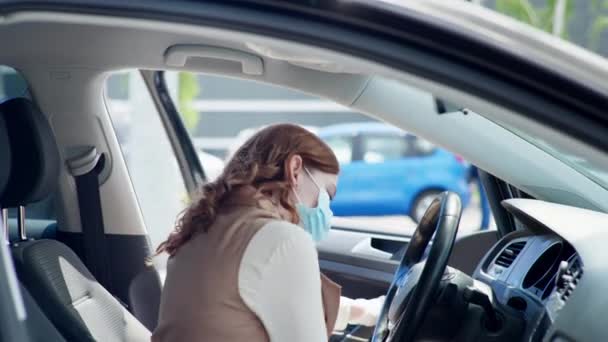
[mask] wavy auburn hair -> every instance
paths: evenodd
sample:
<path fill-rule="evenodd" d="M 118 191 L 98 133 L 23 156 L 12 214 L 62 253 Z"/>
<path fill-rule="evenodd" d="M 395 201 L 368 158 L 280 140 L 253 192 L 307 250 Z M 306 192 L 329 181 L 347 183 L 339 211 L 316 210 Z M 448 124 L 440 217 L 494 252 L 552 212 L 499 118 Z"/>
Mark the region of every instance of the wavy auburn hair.
<path fill-rule="evenodd" d="M 193 202 L 181 215 L 174 230 L 169 236 L 157 249 L 157 254 L 166 252 L 171 256 L 175 255 L 180 247 L 187 242 L 196 234 L 207 231 L 214 221 L 223 201 L 227 198 L 236 190 L 244 186 L 253 186 L 259 195 L 272 200 L 275 205 L 279 204 L 290 213 L 293 223 L 300 221 L 294 206 L 290 200 L 290 193 L 292 186 L 289 182 L 289 174 L 288 163 L 292 156 L 299 155 L 302 159 L 305 167 L 333 174 L 339 174 L 339 164 L 333 152 L 328 145 L 313 133 L 299 126 L 290 124 L 277 124 L 262 129 L 246 141 L 236 152 L 225 167 L 222 173 L 215 181 L 205 184 L 200 191 L 199 199 Z M 275 203 L 277 198 L 279 203 Z"/>

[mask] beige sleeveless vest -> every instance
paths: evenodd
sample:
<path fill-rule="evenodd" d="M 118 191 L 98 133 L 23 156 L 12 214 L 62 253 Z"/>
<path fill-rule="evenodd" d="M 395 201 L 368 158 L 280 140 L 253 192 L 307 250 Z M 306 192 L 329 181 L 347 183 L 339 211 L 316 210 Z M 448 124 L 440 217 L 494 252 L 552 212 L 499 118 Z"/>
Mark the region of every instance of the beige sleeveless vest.
<path fill-rule="evenodd" d="M 263 204 L 252 200 L 254 189 L 249 187 L 222 204 L 223 210 L 207 232 L 199 234 L 179 249 L 178 253 L 168 261 L 167 277 L 163 291 L 158 325 L 152 336 L 152 342 L 203 341 L 270 341 L 260 320 L 245 304 L 239 294 L 238 287 L 238 276 L 240 263 L 247 246 L 255 234 L 270 220 L 281 219 L 268 207 L 263 209 Z M 330 337 L 337 318 L 341 288 L 322 274 L 321 279 L 321 287 L 327 332 Z M 246 196 L 243 192 L 251 192 L 251 196 Z"/>

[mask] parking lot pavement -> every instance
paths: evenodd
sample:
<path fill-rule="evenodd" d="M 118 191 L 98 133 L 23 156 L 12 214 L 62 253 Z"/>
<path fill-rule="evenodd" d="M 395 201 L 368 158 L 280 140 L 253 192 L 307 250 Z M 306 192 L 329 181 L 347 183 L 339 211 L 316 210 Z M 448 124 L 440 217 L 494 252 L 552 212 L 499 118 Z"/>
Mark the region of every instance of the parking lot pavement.
<path fill-rule="evenodd" d="M 361 230 L 372 232 L 385 233 L 398 235 L 411 236 L 415 230 L 417 225 L 409 216 L 382 216 L 374 217 L 363 216 L 359 217 L 334 217 L 333 226 Z M 479 230 L 481 219 L 481 209 L 473 203 L 465 209 L 461 218 L 458 235 L 464 235 Z M 490 229 L 495 229 L 495 222 L 491 219 Z"/>

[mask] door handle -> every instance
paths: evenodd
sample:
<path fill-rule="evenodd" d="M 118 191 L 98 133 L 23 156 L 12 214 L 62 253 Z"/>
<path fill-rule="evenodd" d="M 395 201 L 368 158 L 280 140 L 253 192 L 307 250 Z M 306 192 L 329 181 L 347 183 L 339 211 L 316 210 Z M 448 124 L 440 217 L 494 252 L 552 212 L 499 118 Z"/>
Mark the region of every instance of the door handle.
<path fill-rule="evenodd" d="M 369 257 L 373 257 L 388 260 L 390 260 L 393 254 L 373 247 L 372 244 L 372 238 L 366 238 L 359 242 L 352 248 L 351 253 L 354 255 Z"/>

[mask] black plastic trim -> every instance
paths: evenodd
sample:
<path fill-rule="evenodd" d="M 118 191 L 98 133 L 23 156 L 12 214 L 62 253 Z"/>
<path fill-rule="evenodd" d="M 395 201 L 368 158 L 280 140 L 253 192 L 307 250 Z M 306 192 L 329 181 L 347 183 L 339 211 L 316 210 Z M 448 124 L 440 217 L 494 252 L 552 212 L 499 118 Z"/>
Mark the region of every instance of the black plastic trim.
<path fill-rule="evenodd" d="M 516 230 L 515 222 L 511 214 L 500 204 L 503 200 L 511 198 L 510 194 L 506 192 L 508 188 L 503 181 L 488 173 L 480 169 L 478 169 L 480 179 L 486 192 L 489 204 L 496 223 L 499 239 L 511 232 Z"/>
<path fill-rule="evenodd" d="M 206 178 L 204 171 L 202 167 L 194 146 L 190 138 L 190 135 L 186 128 L 176 107 L 173 100 L 171 98 L 166 81 L 164 71 L 156 71 L 154 74 L 154 80 L 158 97 L 165 110 L 165 114 L 169 120 L 175 133 L 175 135 L 184 153 L 188 167 L 196 184 L 194 185 L 200 185 Z"/>
<path fill-rule="evenodd" d="M 154 103 L 161 117 L 162 122 L 178 162 L 187 191 L 193 195 L 205 181 L 206 177 L 197 154 L 196 149 L 192 143 L 190 136 L 170 95 L 164 76 L 164 71 L 156 71 L 144 70 L 140 72 L 145 81 Z"/>

